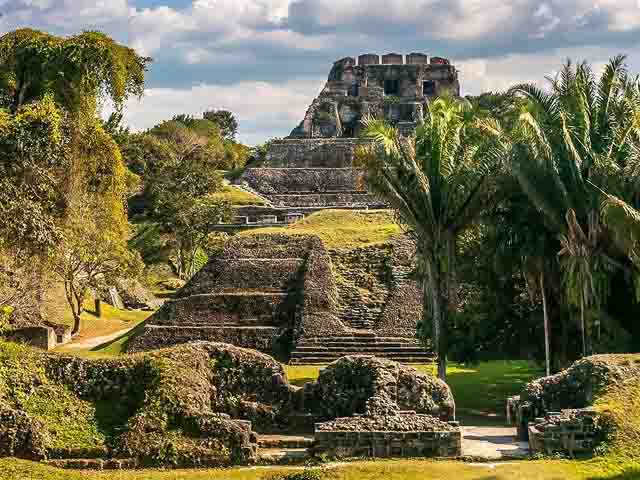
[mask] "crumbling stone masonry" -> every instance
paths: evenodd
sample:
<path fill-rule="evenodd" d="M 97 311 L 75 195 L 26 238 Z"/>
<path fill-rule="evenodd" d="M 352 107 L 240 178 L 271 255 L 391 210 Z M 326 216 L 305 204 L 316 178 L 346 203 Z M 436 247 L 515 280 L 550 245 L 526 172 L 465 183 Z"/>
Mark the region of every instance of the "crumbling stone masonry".
<path fill-rule="evenodd" d="M 590 454 L 606 435 L 599 414 L 592 407 L 597 398 L 609 389 L 626 381 L 640 379 L 640 361 L 632 355 L 596 355 L 579 360 L 558 374 L 538 379 L 526 385 L 521 394 L 507 399 L 507 417 L 517 425 L 519 439 L 530 441 L 530 450 L 534 453 L 561 453 L 573 456 L 579 454 Z"/>
<path fill-rule="evenodd" d="M 221 257 L 213 259 L 180 291 L 176 299 L 168 302 L 147 321 L 143 334 L 135 338 L 129 346 L 129 350 L 144 350 L 197 340 L 217 341 L 255 349 L 268 353 L 285 353 L 291 350 L 291 343 L 305 334 L 319 335 L 346 331 L 336 315 L 336 290 L 331 271 L 330 260 L 320 239 L 314 236 L 254 235 L 245 237 L 237 237 L 228 242 Z"/>
<path fill-rule="evenodd" d="M 229 241 L 221 257 L 212 259 L 178 294 L 176 299 L 169 301 L 146 322 L 143 333 L 129 342 L 129 351 L 146 350 L 198 340 L 224 342 L 273 354 L 296 363 L 329 363 L 345 355 L 374 355 L 408 363 L 429 361 L 434 356 L 416 340 L 416 324 L 422 313 L 422 298 L 420 290 L 410 274 L 413 269 L 413 250 L 411 241 L 403 236 L 396 237 L 389 244 L 346 251 L 327 252 L 319 238 L 314 236 L 262 235 L 238 236 Z"/>
<path fill-rule="evenodd" d="M 325 86 L 319 96 L 313 101 L 300 125 L 291 134 L 291 138 L 307 138 L 358 137 L 361 129 L 361 120 L 368 115 L 382 117 L 395 124 L 403 133 L 411 133 L 417 124 L 422 121 L 425 103 L 431 98 L 444 94 L 459 95 L 460 87 L 456 68 L 450 64 L 449 60 L 439 57 L 432 57 L 419 53 L 412 53 L 404 57 L 398 54 L 388 54 L 381 57 L 374 54 L 360 55 L 357 60 L 351 57 L 344 58 L 334 63 Z"/>
<path fill-rule="evenodd" d="M 457 457 L 461 455 L 462 432 L 456 421 L 447 423 L 426 415 L 419 415 L 414 412 L 401 412 L 396 415 L 388 415 L 373 417 L 366 416 L 336 419 L 336 421 L 316 424 L 314 453 L 340 458 L 367 457 L 387 458 L 392 457 Z"/>
<path fill-rule="evenodd" d="M 364 175 L 354 162 L 358 147 L 367 144 L 368 140 L 360 139 L 362 120 L 369 116 L 385 119 L 397 127 L 401 134 L 410 136 L 423 118 L 426 105 L 430 99 L 446 93 L 459 95 L 460 88 L 457 71 L 447 59 L 416 53 L 405 55 L 390 53 L 381 57 L 374 54 L 359 55 L 358 59 L 347 57 L 335 62 L 323 89 L 308 109 L 303 120 L 286 139 L 271 141 L 260 168 L 248 168 L 239 181 L 265 198 L 275 207 L 287 213 L 307 214 L 309 209 L 328 208 L 379 208 L 383 203 L 368 193 Z"/>
<path fill-rule="evenodd" d="M 549 412 L 542 418 L 534 419 L 528 426 L 528 435 L 531 454 L 539 453 L 549 455 L 556 453 L 565 453 L 572 457 L 583 454 L 590 454 L 605 436 L 599 424 L 599 417 L 597 412 L 589 408 L 573 410 L 564 410 L 560 412 Z"/>

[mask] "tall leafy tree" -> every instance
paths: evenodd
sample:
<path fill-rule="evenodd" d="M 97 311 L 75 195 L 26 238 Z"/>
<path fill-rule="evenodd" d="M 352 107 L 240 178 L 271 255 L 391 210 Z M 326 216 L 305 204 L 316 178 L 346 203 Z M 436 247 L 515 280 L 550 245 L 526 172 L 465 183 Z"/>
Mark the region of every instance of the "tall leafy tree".
<path fill-rule="evenodd" d="M 398 132 L 383 121 L 370 119 L 366 121 L 365 135 L 374 140 L 373 147 L 363 156 L 368 170 L 368 180 L 373 190 L 380 194 L 396 212 L 399 220 L 417 242 L 418 272 L 424 293 L 424 321 L 431 318 L 433 345 L 438 355 L 438 377 L 446 379 L 448 343 L 448 319 L 456 307 L 456 284 L 455 279 L 457 243 L 461 232 L 479 218 L 483 209 L 498 199 L 494 181 L 500 172 L 504 149 L 500 140 L 496 141 L 493 135 L 487 136 L 488 142 L 466 141 L 480 138 L 479 130 L 500 130 L 498 123 L 490 120 L 479 122 L 470 114 L 470 104 L 448 98 L 440 98 L 430 105 L 424 124 L 418 127 L 414 137 L 409 139 L 401 137 Z"/>
<path fill-rule="evenodd" d="M 112 245 L 126 245 L 128 233 L 125 203 L 129 175 L 117 145 L 100 120 L 98 108 L 107 99 L 119 110 L 128 97 L 142 95 L 145 72 L 149 60 L 99 32 L 86 32 L 72 37 L 59 37 L 28 29 L 22 29 L 3 35 L 0 40 L 0 123 L 3 127 L 0 133 L 0 168 L 4 174 L 0 181 L 2 194 L 7 196 L 7 202 L 1 202 L 2 213 L 15 213 L 8 225 L 0 234 L 14 248 L 23 249 L 36 244 L 44 244 L 48 249 L 41 252 L 58 260 L 66 257 L 54 251 L 73 243 L 98 237 L 79 233 L 73 220 L 80 217 L 90 230 L 100 231 L 109 237 Z M 86 212 L 86 205 L 101 207 Z M 97 250 L 102 246 L 97 244 L 87 250 Z M 29 208 L 20 210 L 21 202 Z M 113 252 L 127 250 L 114 247 Z"/>
<path fill-rule="evenodd" d="M 216 124 L 220 130 L 223 137 L 228 140 L 235 140 L 238 132 L 238 123 L 233 112 L 226 110 L 212 110 L 204 112 L 203 118 Z"/>

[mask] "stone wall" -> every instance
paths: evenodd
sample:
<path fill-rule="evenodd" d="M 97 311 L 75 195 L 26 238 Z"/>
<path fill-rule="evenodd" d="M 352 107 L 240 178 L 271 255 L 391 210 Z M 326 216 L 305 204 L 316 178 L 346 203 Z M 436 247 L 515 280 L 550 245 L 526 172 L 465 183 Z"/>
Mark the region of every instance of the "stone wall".
<path fill-rule="evenodd" d="M 11 331 L 6 337 L 8 340 L 25 344 L 47 351 L 55 348 L 57 344 L 57 338 L 56 333 L 53 328 L 42 326 L 36 326 L 32 327 L 19 328 Z"/>
<path fill-rule="evenodd" d="M 278 168 L 348 168 L 352 167 L 357 146 L 368 143 L 362 140 L 347 138 L 333 139 L 293 139 L 279 140 L 271 142 L 266 157 L 267 164 L 271 167 Z"/>
<path fill-rule="evenodd" d="M 417 322 L 423 317 L 423 293 L 415 279 L 414 271 L 416 267 L 415 242 L 406 236 L 402 235 L 392 238 L 392 256 L 391 287 L 385 305 L 385 309 L 376 324 L 376 331 L 382 335 L 404 335 L 415 336 Z"/>
<path fill-rule="evenodd" d="M 369 420 L 363 417 L 340 419 L 328 424 L 316 424 L 314 453 L 340 458 L 365 457 L 387 458 L 392 457 L 457 457 L 461 455 L 462 433 L 456 422 L 450 424 L 439 422 L 432 417 L 411 412 L 395 416 L 382 416 Z"/>
<path fill-rule="evenodd" d="M 246 348 L 270 353 L 290 347 L 286 344 L 287 338 L 286 333 L 287 329 L 263 327 L 250 328 L 236 327 L 227 327 L 223 329 L 217 326 L 208 326 L 199 327 L 176 325 L 166 326 L 146 325 L 143 334 L 136 337 L 128 346 L 128 351 L 146 351 L 168 346 L 179 345 L 197 341 L 206 341 L 230 344 L 238 347 Z M 281 342 L 286 343 L 281 348 Z"/>
<path fill-rule="evenodd" d="M 332 250 L 331 254 L 334 271 L 339 292 L 338 311 L 343 322 L 355 328 L 371 328 L 381 335 L 400 336 L 415 336 L 416 323 L 422 317 L 422 293 L 412 275 L 415 268 L 415 245 L 407 236 L 397 236 L 388 244 L 348 250 Z"/>
<path fill-rule="evenodd" d="M 596 400 L 610 389 L 626 382 L 640 380 L 640 362 L 635 355 L 596 355 L 578 360 L 568 368 L 555 375 L 544 377 L 527 384 L 519 395 L 507 399 L 507 416 L 517 426 L 519 439 L 529 440 L 533 452 L 553 453 L 558 452 L 571 455 L 578 453 L 591 453 L 605 435 L 605 430 L 596 411 L 591 408 Z"/>
<path fill-rule="evenodd" d="M 392 361 L 370 356 L 348 356 L 340 359 L 321 371 L 317 383 L 305 385 L 305 404 L 311 405 L 312 411 L 326 419 L 341 417 L 351 417 L 364 414 L 385 415 L 409 410 L 448 421 L 455 419 L 455 402 L 450 389 L 447 384 L 432 376 L 422 373 L 411 367 Z"/>
<path fill-rule="evenodd" d="M 257 290 L 265 292 L 286 291 L 294 287 L 300 269 L 303 263 L 303 258 L 230 258 L 225 256 L 209 262 L 178 294 L 179 297 L 210 293 L 214 291 L 222 293 Z"/>
<path fill-rule="evenodd" d="M 604 439 L 604 434 L 599 423 L 599 416 L 593 409 L 565 410 L 558 412 L 550 412 L 543 418 L 538 418 L 529 424 L 528 429 L 530 450 L 532 454 L 539 454 L 552 455 L 556 453 L 565 453 L 572 457 L 583 454 L 591 454 L 596 446 Z"/>
<path fill-rule="evenodd" d="M 360 192 L 342 192 L 338 193 L 322 193 L 269 195 L 269 199 L 273 204 L 280 207 L 299 208 L 337 208 L 341 207 L 354 208 L 382 208 L 384 206 L 375 196 Z"/>
<path fill-rule="evenodd" d="M 253 320 L 258 324 L 268 326 L 276 326 L 284 324 L 292 313 L 292 306 L 287 301 L 287 293 L 260 293 L 247 292 L 243 293 L 213 294 L 197 294 L 186 297 L 179 298 L 169 304 L 161 316 L 154 317 L 154 324 L 159 325 L 170 325 L 173 318 L 181 318 L 184 326 L 196 326 L 216 324 L 223 325 L 233 325 L 240 324 L 247 319 Z"/>
<path fill-rule="evenodd" d="M 338 312 L 343 322 L 355 328 L 373 328 L 379 321 L 385 306 L 391 286 L 392 265 L 390 263 L 393 248 L 389 245 L 381 245 L 355 249 L 335 250 L 331 251 L 331 256 L 339 292 Z"/>
<path fill-rule="evenodd" d="M 330 257 L 320 238 L 314 236 L 309 238 L 310 248 L 305 267 L 305 274 L 303 278 L 303 308 L 301 321 L 294 333 L 295 341 L 304 336 L 339 335 L 346 331 L 345 325 L 341 322 L 337 314 L 338 292 L 333 273 Z"/>
<path fill-rule="evenodd" d="M 366 182 L 363 171 L 351 168 L 298 168 L 294 169 L 282 168 L 251 168 L 246 170 L 240 180 L 245 182 L 253 189 L 268 197 L 279 194 L 310 193 L 361 192 L 366 193 Z"/>

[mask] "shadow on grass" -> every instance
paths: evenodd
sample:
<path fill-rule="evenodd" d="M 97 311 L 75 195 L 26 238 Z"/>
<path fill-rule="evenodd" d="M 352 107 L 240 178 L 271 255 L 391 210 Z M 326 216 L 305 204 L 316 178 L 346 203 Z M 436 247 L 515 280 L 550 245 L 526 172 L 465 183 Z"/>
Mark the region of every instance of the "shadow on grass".
<path fill-rule="evenodd" d="M 122 335 L 112 340 L 99 345 L 91 349 L 91 351 L 96 352 L 107 350 L 114 347 L 119 344 L 120 344 L 122 352 L 126 352 L 128 345 L 131 340 L 139 335 L 143 332 L 146 321 L 143 321 L 137 325 L 133 328 Z"/>
<path fill-rule="evenodd" d="M 306 383 L 314 382 L 318 379 L 314 377 L 302 377 L 300 378 L 290 379 L 289 382 L 291 385 L 303 387 Z"/>

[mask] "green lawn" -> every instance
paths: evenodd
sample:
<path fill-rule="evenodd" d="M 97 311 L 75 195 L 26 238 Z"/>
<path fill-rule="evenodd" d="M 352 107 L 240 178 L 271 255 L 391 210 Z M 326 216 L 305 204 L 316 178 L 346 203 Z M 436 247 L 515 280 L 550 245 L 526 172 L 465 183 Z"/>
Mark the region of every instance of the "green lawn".
<path fill-rule="evenodd" d="M 326 468 L 324 477 L 328 480 L 523 480 L 637 480 L 640 476 L 640 466 L 626 465 L 605 465 L 595 461 L 586 462 L 554 460 L 513 462 L 501 464 L 479 464 L 471 465 L 460 462 L 417 460 L 393 460 L 391 461 L 361 461 L 333 466 Z M 31 462 L 5 459 L 0 461 L 0 477 L 4 480 L 187 480 L 259 480 L 271 478 L 277 473 L 296 472 L 301 473 L 301 469 L 281 468 L 248 468 L 193 470 L 155 470 L 99 472 L 84 472 L 64 471 L 41 466 Z"/>
<path fill-rule="evenodd" d="M 249 205 L 262 206 L 266 203 L 261 198 L 251 193 L 231 185 L 225 185 L 221 191 L 211 195 L 212 198 L 228 201 L 232 206 L 247 206 Z"/>
<path fill-rule="evenodd" d="M 269 227 L 243 232 L 242 235 L 249 235 L 259 233 L 314 234 L 320 237 L 327 248 L 353 248 L 383 243 L 387 241 L 392 237 L 401 233 L 401 228 L 395 223 L 391 212 L 382 210 L 370 211 L 323 210 L 315 213 L 287 227 Z"/>
<path fill-rule="evenodd" d="M 511 395 L 517 394 L 527 382 L 542 375 L 542 370 L 532 362 L 524 361 L 492 361 L 482 363 L 475 367 L 465 367 L 455 364 L 450 364 L 448 371 L 448 382 L 454 394 L 458 415 L 464 417 L 474 417 L 474 420 L 489 421 L 494 417 L 498 423 L 505 416 L 504 407 L 506 398 Z M 286 366 L 287 374 L 293 384 L 300 385 L 316 379 L 322 366 Z M 435 365 L 414 365 L 418 370 L 435 375 Z"/>

